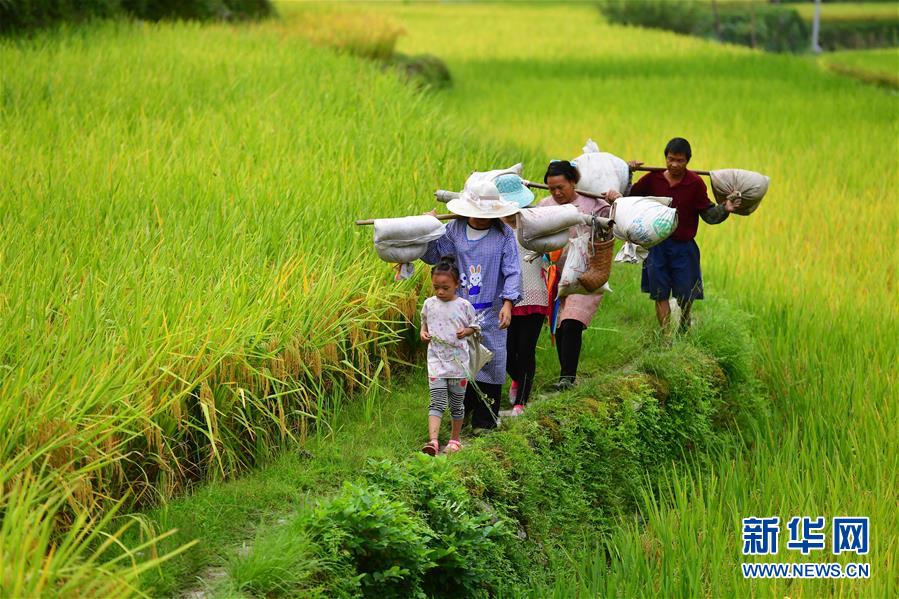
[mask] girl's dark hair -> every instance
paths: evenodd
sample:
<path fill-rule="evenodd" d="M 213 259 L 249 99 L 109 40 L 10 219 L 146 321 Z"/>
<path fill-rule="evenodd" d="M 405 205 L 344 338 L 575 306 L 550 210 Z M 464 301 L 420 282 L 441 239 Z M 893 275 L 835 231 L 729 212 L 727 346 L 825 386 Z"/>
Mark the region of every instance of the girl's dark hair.
<path fill-rule="evenodd" d="M 577 168 L 568 161 L 558 160 L 554 160 L 549 163 L 548 167 L 543 179 L 545 184 L 550 176 L 564 176 L 569 182 L 576 184 L 580 179 L 580 174 Z"/>
<path fill-rule="evenodd" d="M 443 256 L 432 269 L 431 272 L 432 278 L 435 274 L 446 273 L 450 274 L 457 284 L 460 280 L 460 272 L 456 263 L 456 258 L 453 256 Z"/>
<path fill-rule="evenodd" d="M 688 163 L 692 156 L 691 147 L 688 141 L 684 138 L 676 137 L 669 141 L 666 146 L 664 155 L 666 158 L 669 153 L 676 154 L 680 153 L 685 155 Z"/>

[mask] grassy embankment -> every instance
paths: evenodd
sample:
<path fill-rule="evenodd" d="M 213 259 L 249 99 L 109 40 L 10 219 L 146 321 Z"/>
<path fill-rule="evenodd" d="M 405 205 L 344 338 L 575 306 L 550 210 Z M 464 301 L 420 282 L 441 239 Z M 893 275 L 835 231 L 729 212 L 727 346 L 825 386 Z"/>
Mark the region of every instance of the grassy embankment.
<path fill-rule="evenodd" d="M 738 166 L 767 173 L 773 179 L 770 195 L 756 215 L 701 229 L 699 238 L 710 296 L 725 295 L 753 314 L 764 376 L 775 397 L 775 415 L 745 433 L 745 448 L 707 461 L 706 467 L 673 473 L 666 492 L 646 495 L 640 517 L 605 537 L 595 560 L 588 560 L 584 580 L 573 584 L 585 594 L 615 590 L 626 595 L 744 595 L 748 593 L 813 596 L 831 594 L 896 595 L 897 525 L 895 506 L 897 447 L 895 435 L 899 333 L 895 303 L 899 259 L 897 195 L 892 182 L 899 173 L 895 159 L 899 134 L 899 108 L 893 95 L 820 72 L 802 59 L 764 54 L 663 33 L 608 27 L 588 7 L 516 9 L 468 6 L 392 9 L 409 34 L 398 46 L 405 51 L 433 51 L 448 62 L 458 84 L 442 98 L 447 109 L 485 128 L 497 138 L 523 144 L 548 157 L 572 156 L 588 135 L 614 153 L 659 164 L 665 140 L 679 134 L 693 141 L 695 168 Z M 871 580 L 744 581 L 740 574 L 740 519 L 751 515 L 812 516 L 862 515 L 872 518 Z M 830 561 L 832 555 L 805 558 L 782 547 L 778 561 Z"/>
<path fill-rule="evenodd" d="M 455 568 L 438 597 L 474 580 L 484 588 L 514 594 L 575 572 L 566 556 L 589 549 L 598 530 L 611 526 L 615 515 L 631 506 L 642 481 L 672 459 L 680 459 L 686 445 L 692 451 L 733 441 L 724 428 L 757 416 L 758 392 L 749 373 L 753 359 L 744 326 L 727 318 L 743 319 L 724 301 L 714 301 L 718 316 L 701 319 L 694 334 L 670 347 L 654 333 L 651 315 L 634 302 L 618 302 L 598 316 L 586 338 L 581 385 L 574 392 L 535 401 L 524 418 L 504 422 L 504 431 L 468 443 L 465 455 L 431 467 L 414 459 L 424 438 L 425 375 L 419 370 L 368 414 L 343 412 L 332 435 L 310 440 L 303 451 L 285 454 L 276 463 L 233 482 L 211 484 L 142 516 L 156 530 L 178 529 L 172 537 L 157 546 L 161 552 L 199 538 L 200 543 L 145 577 L 143 589 L 156 596 L 201 589 L 213 596 L 255 596 L 338 595 L 356 588 L 353 578 L 389 554 L 392 564 L 414 572 L 383 581 L 369 574 L 360 587 L 368 594 L 402 593 L 447 574 L 446 557 L 422 579 L 413 571 L 422 548 L 411 554 L 399 551 L 385 532 L 385 543 L 368 542 L 351 519 L 333 515 L 347 501 L 384 531 L 407 533 L 414 526 L 395 527 L 389 513 L 367 511 L 366 501 L 382 496 L 399 502 L 398 512 L 437 531 L 448 522 L 440 516 L 441 502 L 449 494 L 459 505 L 451 522 L 465 524 L 451 534 L 420 533 L 428 548 L 440 551 L 444 542 L 464 558 L 465 568 Z M 613 277 L 614 294 L 633 295 L 638 290 L 637 268 L 621 267 Z M 338 531 L 353 530 L 361 548 L 348 547 L 317 534 L 323 520 Z M 549 383 L 557 367 L 548 338 L 543 337 L 540 353 L 541 384 Z M 433 489 L 437 507 L 408 497 L 411 489 Z M 484 526 L 484 516 L 503 520 L 495 532 Z M 478 547 L 469 544 L 471 531 L 489 541 Z M 369 557 L 358 565 L 349 560 L 357 551 Z M 686 370 L 680 361 L 687 355 L 693 364 Z M 355 494 L 374 485 L 378 493 Z M 508 544 L 513 533 L 527 538 Z M 340 488 L 348 480 L 355 491 Z"/>

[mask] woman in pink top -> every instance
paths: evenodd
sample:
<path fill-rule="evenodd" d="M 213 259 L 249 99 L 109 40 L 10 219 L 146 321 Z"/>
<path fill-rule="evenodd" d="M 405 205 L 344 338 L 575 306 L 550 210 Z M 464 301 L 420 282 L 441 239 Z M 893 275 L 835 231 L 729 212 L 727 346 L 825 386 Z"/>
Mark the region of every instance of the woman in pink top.
<path fill-rule="evenodd" d="M 574 294 L 561 299 L 561 309 L 557 320 L 556 343 L 560 366 L 560 377 L 555 389 L 560 390 L 571 387 L 575 382 L 582 342 L 582 333 L 589 325 L 602 300 L 602 294 L 588 295 Z M 540 202 L 538 206 L 548 206 L 570 204 L 575 205 L 583 213 L 609 218 L 611 205 L 604 200 L 585 197 L 575 192 L 575 187 L 580 178 L 580 174 L 574 165 L 567 161 L 552 161 L 549 165 L 544 178 L 551 195 Z M 576 238 L 580 233 L 589 232 L 589 225 L 579 225 L 571 228 L 569 238 Z"/>

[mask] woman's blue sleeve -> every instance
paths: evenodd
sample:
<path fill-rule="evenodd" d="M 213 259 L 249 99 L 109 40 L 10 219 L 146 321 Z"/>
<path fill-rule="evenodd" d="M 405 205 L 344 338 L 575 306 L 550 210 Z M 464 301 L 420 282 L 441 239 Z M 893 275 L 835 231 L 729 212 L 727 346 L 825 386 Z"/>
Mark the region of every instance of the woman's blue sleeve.
<path fill-rule="evenodd" d="M 521 299 L 522 288 L 518 246 L 515 240 L 515 236 L 511 234 L 506 234 L 502 254 L 502 271 L 504 278 L 503 288 L 501 296 L 505 300 L 516 302 Z"/>
<path fill-rule="evenodd" d="M 436 240 L 429 243 L 426 251 L 421 260 L 428 264 L 435 265 L 441 257 L 450 255 L 455 257 L 457 255 L 454 242 L 451 238 L 449 228 L 444 235 Z"/>

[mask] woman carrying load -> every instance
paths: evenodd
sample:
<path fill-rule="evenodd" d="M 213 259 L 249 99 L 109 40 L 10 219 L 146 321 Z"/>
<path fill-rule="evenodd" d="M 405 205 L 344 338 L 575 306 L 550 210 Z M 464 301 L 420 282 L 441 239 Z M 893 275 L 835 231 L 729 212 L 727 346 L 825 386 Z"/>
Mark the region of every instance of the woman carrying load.
<path fill-rule="evenodd" d="M 560 377 L 555 386 L 556 390 L 563 390 L 571 387 L 575 383 L 582 342 L 582 333 L 589 325 L 602 300 L 602 294 L 586 295 L 574 294 L 562 298 L 555 337 L 560 366 Z M 611 210 L 610 204 L 603 200 L 585 197 L 575 192 L 575 186 L 580 178 L 580 174 L 575 166 L 567 161 L 551 161 L 543 178 L 552 196 L 539 201 L 538 206 L 549 206 L 573 204 L 581 213 L 608 218 Z M 590 229 L 589 225 L 578 225 L 570 229 L 568 236 L 572 239 L 583 233 L 589 233 Z"/>
<path fill-rule="evenodd" d="M 471 303 L 476 312 L 482 335 L 481 343 L 494 353 L 493 359 L 478 373 L 473 373 L 475 385 L 466 385 L 465 411 L 472 414 L 471 425 L 473 429 L 495 428 L 497 424 L 502 386 L 505 380 L 506 360 L 506 330 L 511 322 L 513 305 L 521 296 L 521 282 L 517 244 L 512 230 L 498 219 L 517 213 L 520 208 L 518 203 L 504 200 L 493 181 L 482 180 L 467 184 L 460 198 L 452 200 L 447 204 L 448 210 L 461 217 L 449 223 L 445 236 L 430 243 L 422 261 L 434 265 L 444 256 L 455 256 L 461 275 L 461 284 L 456 293 Z M 479 396 L 478 390 L 488 397 L 486 401 Z"/>
<path fill-rule="evenodd" d="M 536 348 L 543 325 L 550 312 L 548 291 L 544 257 L 529 251 L 517 242 L 522 285 L 521 299 L 513 306 L 511 323 L 507 332 L 507 363 L 506 368 L 511 380 L 509 399 L 512 405 L 511 416 L 518 416 L 523 413 L 531 393 L 536 370 Z M 515 200 L 524 208 L 534 200 L 533 192 L 521 185 L 520 180 L 516 175 L 503 175 L 496 179 L 497 186 L 503 196 L 508 186 L 509 191 L 514 191 L 516 184 L 523 188 L 515 193 Z M 516 229 L 516 216 L 503 218 L 503 222 Z"/>

